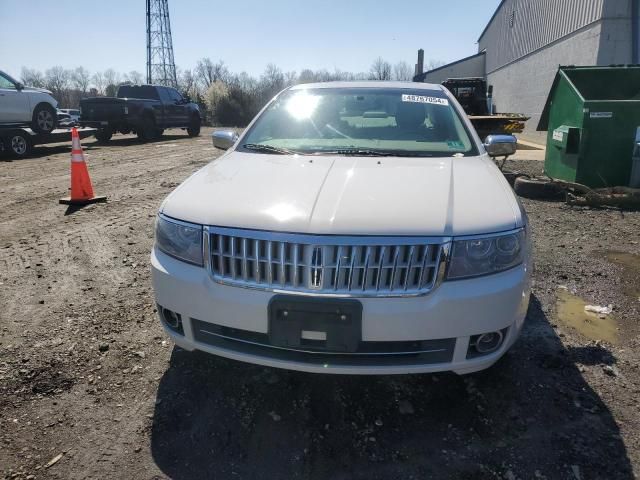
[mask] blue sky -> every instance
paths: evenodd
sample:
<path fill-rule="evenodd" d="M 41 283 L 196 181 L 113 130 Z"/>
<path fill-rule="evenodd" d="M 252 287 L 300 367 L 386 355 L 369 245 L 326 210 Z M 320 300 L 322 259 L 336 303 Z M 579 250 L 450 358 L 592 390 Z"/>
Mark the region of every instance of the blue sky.
<path fill-rule="evenodd" d="M 202 56 L 224 61 L 230 70 L 258 76 L 269 62 L 273 62 L 285 71 L 326 68 L 357 72 L 367 71 L 374 58 L 381 56 L 393 63 L 402 60 L 414 65 L 418 48 L 425 48 L 425 58 L 449 62 L 477 52 L 476 40 L 501 0 L 397 0 L 392 2 L 355 0 L 237 0 L 233 1 L 169 0 L 175 59 L 180 68 L 192 68 Z M 145 73 L 145 0 L 87 0 L 80 2 L 68 0 L 0 0 L 0 68 L 17 77 L 23 65 L 42 70 L 55 65 L 71 68 L 82 65 L 92 71 L 112 68 L 123 73 L 134 69 Z"/>

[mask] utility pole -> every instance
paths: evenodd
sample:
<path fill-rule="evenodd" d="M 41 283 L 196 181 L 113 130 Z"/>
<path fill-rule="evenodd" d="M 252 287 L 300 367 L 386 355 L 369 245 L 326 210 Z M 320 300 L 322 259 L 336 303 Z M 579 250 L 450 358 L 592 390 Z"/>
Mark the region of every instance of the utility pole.
<path fill-rule="evenodd" d="M 169 13 L 168 4 L 168 0 L 146 0 L 146 25 L 147 47 L 147 84 L 158 84 L 177 88 L 177 79 L 174 58 Z"/>

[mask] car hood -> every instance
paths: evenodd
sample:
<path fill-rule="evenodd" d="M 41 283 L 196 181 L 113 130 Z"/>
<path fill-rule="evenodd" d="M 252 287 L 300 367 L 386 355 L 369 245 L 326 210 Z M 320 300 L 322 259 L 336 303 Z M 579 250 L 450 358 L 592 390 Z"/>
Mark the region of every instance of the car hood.
<path fill-rule="evenodd" d="M 288 232 L 324 234 L 449 236 L 499 232 L 521 226 L 522 219 L 516 198 L 502 174 L 489 157 L 404 158 L 386 157 L 296 156 L 234 152 L 226 154 L 195 173 L 168 196 L 161 208 L 162 213 L 173 218 L 200 224 Z"/>
<path fill-rule="evenodd" d="M 24 87 L 23 91 L 30 92 L 34 92 L 45 93 L 51 95 L 52 95 L 52 92 L 49 90 L 41 88 L 33 87 Z"/>

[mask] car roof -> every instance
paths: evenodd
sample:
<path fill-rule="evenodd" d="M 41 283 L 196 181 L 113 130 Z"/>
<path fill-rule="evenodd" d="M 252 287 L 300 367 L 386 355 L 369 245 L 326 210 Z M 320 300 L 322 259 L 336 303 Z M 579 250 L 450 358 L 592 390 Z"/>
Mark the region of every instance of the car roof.
<path fill-rule="evenodd" d="M 316 89 L 327 88 L 374 88 L 397 89 L 430 90 L 436 90 L 443 91 L 443 86 L 436 84 L 413 82 L 383 81 L 337 81 L 333 82 L 327 82 L 300 84 L 291 87 L 291 90 Z"/>

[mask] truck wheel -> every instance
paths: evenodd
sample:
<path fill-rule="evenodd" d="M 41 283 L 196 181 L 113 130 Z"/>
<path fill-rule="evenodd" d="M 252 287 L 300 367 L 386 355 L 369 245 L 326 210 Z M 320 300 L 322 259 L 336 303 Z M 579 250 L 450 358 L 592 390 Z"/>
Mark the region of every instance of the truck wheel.
<path fill-rule="evenodd" d="M 111 139 L 113 134 L 113 130 L 110 128 L 105 128 L 103 129 L 98 129 L 95 134 L 95 137 L 99 143 L 105 143 L 107 142 Z"/>
<path fill-rule="evenodd" d="M 50 133 L 55 129 L 57 122 L 57 117 L 55 109 L 50 105 L 46 103 L 41 103 L 36 106 L 33 113 L 32 122 L 31 126 L 33 131 L 37 133 L 46 134 Z"/>
<path fill-rule="evenodd" d="M 155 122 L 151 116 L 147 115 L 143 117 L 141 124 L 137 130 L 137 135 L 139 139 L 144 142 L 150 141 L 154 139 L 156 135 L 156 131 Z"/>
<path fill-rule="evenodd" d="M 18 133 L 12 134 L 6 137 L 5 145 L 10 154 L 16 157 L 21 158 L 27 157 L 31 152 L 33 146 L 30 137 L 27 133 L 22 133 Z"/>
<path fill-rule="evenodd" d="M 532 178 L 519 177 L 515 179 L 514 186 L 514 190 L 519 196 L 532 199 L 560 200 L 564 198 L 564 190 L 557 184 L 547 180 Z"/>
<path fill-rule="evenodd" d="M 201 120 L 199 116 L 195 115 L 194 115 L 191 120 L 188 129 L 187 127 L 187 132 L 190 137 L 194 137 L 199 136 L 201 127 Z"/>

